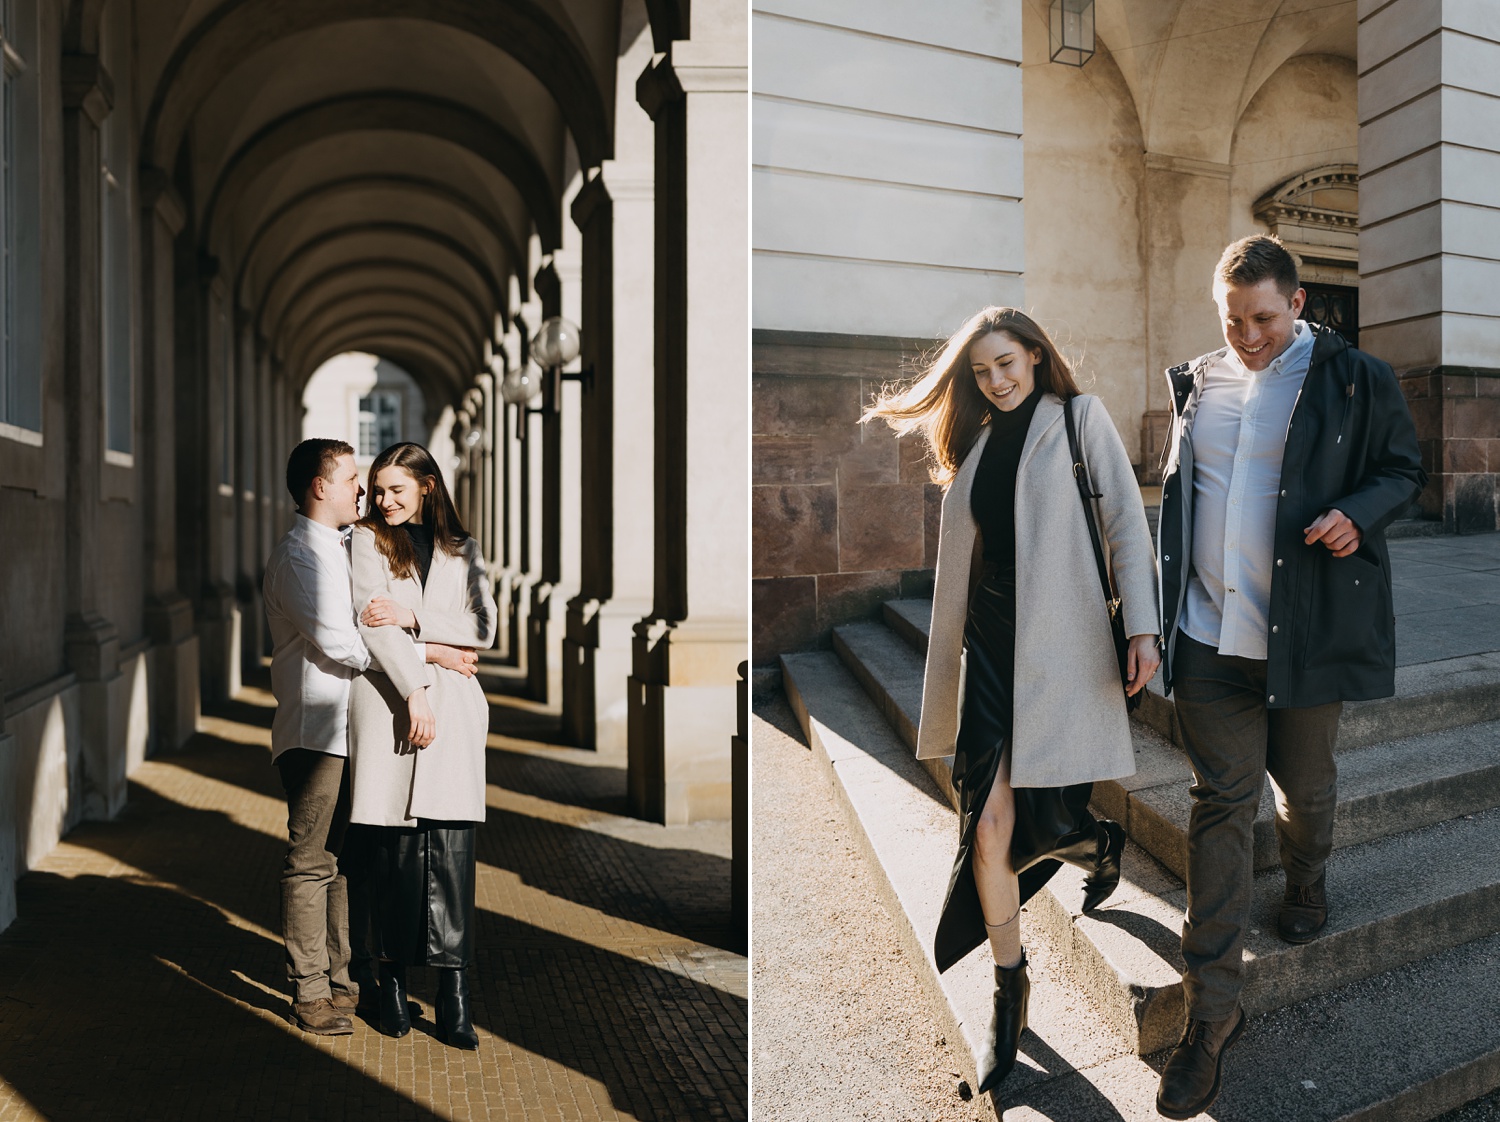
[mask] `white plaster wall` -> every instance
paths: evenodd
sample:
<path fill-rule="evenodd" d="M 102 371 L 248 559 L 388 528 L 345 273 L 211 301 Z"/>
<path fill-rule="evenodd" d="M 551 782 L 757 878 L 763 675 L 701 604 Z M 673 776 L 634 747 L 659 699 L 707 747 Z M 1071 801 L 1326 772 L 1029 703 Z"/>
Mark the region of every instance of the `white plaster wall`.
<path fill-rule="evenodd" d="M 1133 99 L 1112 55 L 1102 44 L 1084 69 L 1047 63 L 1048 29 L 1043 16 L 1029 9 L 1025 15 L 1025 161 L 1027 309 L 1073 362 L 1081 387 L 1103 399 L 1133 459 L 1138 458 L 1140 417 L 1146 406 L 1146 383 L 1155 374 L 1147 364 L 1145 281 L 1141 248 L 1142 139 Z"/>
<path fill-rule="evenodd" d="M 1229 239 L 1267 231 L 1264 225 L 1255 219 L 1251 209 L 1258 198 L 1296 174 L 1321 165 L 1358 162 L 1358 82 L 1356 64 L 1350 59 L 1327 55 L 1309 55 L 1287 60 L 1255 94 L 1236 126 L 1231 161 Z"/>
<path fill-rule="evenodd" d="M 955 0 L 940 6 L 908 4 L 869 5 L 850 0 L 757 0 L 753 8 L 753 325 L 758 328 L 928 337 L 949 331 L 980 305 L 1021 302 L 1025 244 L 1022 210 L 1020 0 Z"/>
<path fill-rule="evenodd" d="M 336 355 L 318 367 L 309 380 L 303 394 L 302 439 L 318 438 L 341 439 L 358 449 L 358 405 L 360 398 L 375 388 L 399 390 L 403 393 L 400 439 L 427 443 L 433 435 L 424 428 L 424 395 L 411 375 L 389 360 L 359 351 Z M 363 471 L 375 457 L 356 455 L 356 460 Z M 448 467 L 451 457 L 451 438 L 449 456 L 438 458 L 439 466 Z M 440 450 L 428 444 L 436 456 Z"/>

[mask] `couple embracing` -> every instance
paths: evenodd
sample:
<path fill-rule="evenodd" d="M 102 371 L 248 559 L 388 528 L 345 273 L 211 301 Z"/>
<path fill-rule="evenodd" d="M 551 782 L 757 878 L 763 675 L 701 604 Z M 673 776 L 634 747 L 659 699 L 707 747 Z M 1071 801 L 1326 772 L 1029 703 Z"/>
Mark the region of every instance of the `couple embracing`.
<path fill-rule="evenodd" d="M 1156 556 L 1132 466 L 1102 402 L 1081 392 L 1068 365 L 1042 327 L 1016 308 L 988 308 L 968 320 L 913 387 L 884 394 L 865 415 L 924 436 L 944 497 L 918 749 L 921 759 L 953 755 L 961 837 L 935 939 L 935 964 L 944 971 L 988 939 L 996 963 L 995 1009 L 978 1063 L 982 1092 L 997 1087 L 1014 1065 L 1030 992 L 1019 928 L 1019 909 L 1065 861 L 1086 869 L 1084 911 L 1101 905 L 1119 884 L 1126 831 L 1086 809 L 1092 782 L 1124 778 L 1136 770 L 1127 711 L 1161 665 L 1193 773 L 1183 938 L 1185 1027 L 1162 1072 L 1156 1109 L 1167 1118 L 1188 1119 L 1208 1108 L 1220 1089 L 1223 1054 L 1243 1032 L 1243 934 L 1251 919 L 1254 823 L 1266 774 L 1277 786 L 1276 826 L 1286 883 L 1276 927 L 1293 944 L 1313 940 L 1328 920 L 1325 874 L 1336 802 L 1334 746 L 1342 703 L 1394 693 L 1394 620 L 1385 530 L 1426 484 L 1413 424 L 1391 367 L 1299 317 L 1306 299 L 1292 254 L 1274 237 L 1251 236 L 1226 248 L 1211 284 L 1226 346 L 1167 371 L 1172 412 Z"/>
<path fill-rule="evenodd" d="M 475 828 L 485 817 L 485 745 L 489 710 L 475 675 L 477 654 L 495 639 L 496 613 L 480 547 L 463 529 L 435 461 L 422 446 L 403 442 L 383 451 L 369 468 L 370 501 L 360 517 L 361 482 L 352 447 L 340 440 L 313 439 L 298 444 L 289 458 L 286 483 L 298 507 L 295 522 L 267 561 L 263 592 L 273 644 L 272 684 L 277 703 L 271 749 L 287 797 L 289 846 L 281 878 L 283 928 L 295 1023 L 312 1034 L 349 1034 L 355 1007 L 377 1009 L 381 1031 L 398 1038 L 410 1031 L 405 970 L 410 965 L 438 968 L 435 1020 L 441 1040 L 471 1050 L 479 1043 L 471 1022 L 467 970 L 473 959 L 476 862 Z"/>

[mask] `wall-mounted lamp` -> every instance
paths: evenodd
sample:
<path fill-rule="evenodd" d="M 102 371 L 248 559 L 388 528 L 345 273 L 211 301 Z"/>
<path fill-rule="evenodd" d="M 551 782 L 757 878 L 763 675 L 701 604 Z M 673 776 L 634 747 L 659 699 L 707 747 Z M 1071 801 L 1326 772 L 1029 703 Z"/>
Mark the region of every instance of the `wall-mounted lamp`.
<path fill-rule="evenodd" d="M 528 364 L 522 364 L 512 369 L 505 374 L 500 383 L 500 396 L 505 403 L 525 407 L 535 400 L 542 391 L 541 371 Z"/>
<path fill-rule="evenodd" d="M 1084 66 L 1095 53 L 1095 27 L 1094 0 L 1053 0 L 1050 8 L 1049 55 L 1051 61 L 1078 67 Z"/>
<path fill-rule="evenodd" d="M 465 445 L 471 449 L 476 448 L 481 444 L 484 438 L 484 430 L 480 427 L 476 426 L 468 429 L 463 438 Z"/>
<path fill-rule="evenodd" d="M 543 408 L 555 410 L 560 407 L 560 381 L 578 380 L 586 391 L 591 388 L 593 371 L 591 366 L 577 373 L 562 373 L 560 368 L 578 358 L 581 348 L 581 332 L 577 325 L 562 317 L 554 316 L 543 322 L 530 341 L 530 355 L 552 378 L 544 398 Z"/>

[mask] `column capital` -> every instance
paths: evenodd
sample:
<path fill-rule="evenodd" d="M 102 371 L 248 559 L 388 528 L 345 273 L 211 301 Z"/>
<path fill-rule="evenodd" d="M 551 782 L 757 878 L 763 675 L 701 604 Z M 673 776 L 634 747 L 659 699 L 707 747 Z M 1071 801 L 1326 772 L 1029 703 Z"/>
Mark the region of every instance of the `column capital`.
<path fill-rule="evenodd" d="M 113 108 L 114 90 L 112 78 L 102 64 L 97 55 L 75 54 L 63 54 L 61 61 L 61 88 L 64 108 L 83 111 L 98 128 Z"/>
<path fill-rule="evenodd" d="M 142 210 L 152 212 L 174 237 L 181 231 L 187 221 L 186 207 L 169 176 L 163 169 L 143 164 L 139 170 L 139 185 Z"/>
<path fill-rule="evenodd" d="M 671 63 L 670 53 L 656 58 L 642 73 L 636 82 L 636 101 L 654 121 L 667 106 L 674 104 L 684 96 L 684 90 Z"/>
<path fill-rule="evenodd" d="M 570 214 L 576 226 L 581 230 L 586 229 L 593 217 L 611 202 L 612 194 L 602 171 L 585 183 L 576 195 L 570 208 Z"/>

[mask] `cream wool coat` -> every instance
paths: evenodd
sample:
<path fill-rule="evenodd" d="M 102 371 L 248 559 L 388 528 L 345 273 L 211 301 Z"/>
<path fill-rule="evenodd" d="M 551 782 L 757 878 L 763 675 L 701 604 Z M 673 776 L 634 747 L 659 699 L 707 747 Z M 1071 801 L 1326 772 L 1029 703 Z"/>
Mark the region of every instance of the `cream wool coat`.
<path fill-rule="evenodd" d="M 350 753 L 351 822 L 386 826 L 415 826 L 417 818 L 477 822 L 485 820 L 485 742 L 489 727 L 488 705 L 477 680 L 420 660 L 409 632 L 394 626 L 370 627 L 360 624 L 360 633 L 378 665 L 353 680 L 351 689 L 349 733 Z M 418 578 L 394 579 L 368 528 L 355 526 L 351 540 L 354 605 L 360 614 L 375 596 L 385 596 L 413 610 L 418 621 L 417 640 L 484 649 L 493 645 L 498 616 L 478 543 L 471 537 L 456 558 L 435 547 L 425 589 Z M 431 745 L 417 750 L 406 739 L 408 712 L 405 697 L 425 683 L 430 686 L 428 699 L 436 720 L 436 737 Z"/>
<path fill-rule="evenodd" d="M 1017 477 L 1015 504 L 1017 607 L 1011 785 L 1018 787 L 1053 787 L 1128 776 L 1136 771 L 1126 709 L 1107 611 L 1079 495 L 1073 477 L 1062 403 L 1055 395 L 1043 393 L 1027 432 Z M 990 428 L 985 426 L 944 496 L 917 758 L 936 758 L 953 754 L 961 711 L 963 638 L 978 532 L 970 504 L 971 487 Z M 1135 475 L 1112 421 L 1096 396 L 1082 394 L 1073 405 L 1083 457 L 1096 491 L 1095 517 L 1123 611 L 1127 636 L 1159 632 L 1155 557 Z"/>

